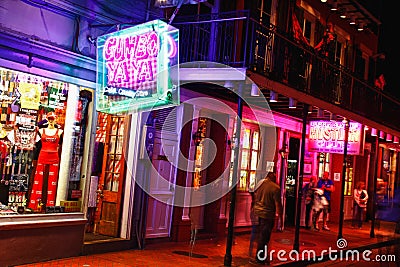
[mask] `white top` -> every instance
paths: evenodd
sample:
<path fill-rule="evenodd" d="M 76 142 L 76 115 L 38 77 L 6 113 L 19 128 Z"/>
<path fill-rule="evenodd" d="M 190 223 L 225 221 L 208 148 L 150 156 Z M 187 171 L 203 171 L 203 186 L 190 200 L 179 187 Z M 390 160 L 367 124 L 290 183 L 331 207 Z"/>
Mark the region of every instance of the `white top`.
<path fill-rule="evenodd" d="M 365 208 L 367 203 L 368 198 L 368 194 L 366 190 L 365 189 L 361 190 L 357 189 L 354 189 L 353 197 L 356 202 L 360 207 Z M 361 196 L 364 191 L 364 198 L 361 198 Z"/>

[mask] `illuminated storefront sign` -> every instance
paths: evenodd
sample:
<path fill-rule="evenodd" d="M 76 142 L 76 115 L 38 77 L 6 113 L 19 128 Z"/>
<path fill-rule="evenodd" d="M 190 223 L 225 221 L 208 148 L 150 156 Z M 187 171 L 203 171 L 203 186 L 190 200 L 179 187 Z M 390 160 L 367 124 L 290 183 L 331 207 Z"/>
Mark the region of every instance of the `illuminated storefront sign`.
<path fill-rule="evenodd" d="M 179 30 L 160 20 L 156 20 L 98 37 L 97 42 L 97 110 L 102 112 L 113 113 L 145 111 L 179 104 L 179 81 L 176 80 L 172 81 L 169 70 L 173 65 L 176 70 L 179 63 L 179 56 L 178 52 L 179 44 Z"/>
<path fill-rule="evenodd" d="M 308 150 L 311 152 L 344 153 L 345 126 L 343 122 L 321 121 L 310 121 L 309 135 Z M 362 125 L 354 122 L 350 122 L 349 132 L 348 137 L 348 141 L 347 154 L 352 155 L 356 155 L 360 154 L 360 150 L 362 142 Z"/>

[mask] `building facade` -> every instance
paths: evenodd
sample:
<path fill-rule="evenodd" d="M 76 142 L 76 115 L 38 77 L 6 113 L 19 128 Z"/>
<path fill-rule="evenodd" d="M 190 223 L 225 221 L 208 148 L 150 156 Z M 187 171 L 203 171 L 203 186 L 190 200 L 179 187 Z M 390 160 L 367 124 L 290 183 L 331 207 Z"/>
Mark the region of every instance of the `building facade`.
<path fill-rule="evenodd" d="M 234 228 L 250 227 L 250 192 L 268 171 L 276 171 L 285 208 L 285 225 L 295 225 L 298 200 L 302 202 L 301 189 L 311 176 L 320 177 L 325 170 L 329 172 L 336 188 L 332 196 L 331 221 L 340 220 L 340 202 L 344 202 L 344 219 L 350 219 L 352 212 L 352 191 L 357 181 L 365 181 L 370 195 L 377 191 L 380 206 L 389 206 L 396 198 L 400 128 L 389 114 L 399 111 L 399 101 L 389 96 L 374 83 L 377 73 L 379 30 L 380 22 L 356 1 L 342 1 L 323 3 L 319 1 L 220 1 L 194 3 L 185 0 L 179 9 L 179 3 L 160 1 L 138 1 L 129 4 L 116 1 L 106 7 L 88 0 L 81 3 L 57 1 L 42 6 L 26 1 L 3 1 L 0 39 L 2 176 L 0 201 L 3 205 L 0 225 L 7 238 L 0 241 L 18 240 L 16 247 L 8 246 L 6 264 L 18 264 L 98 252 L 144 247 L 148 240 L 185 241 L 194 233 L 201 237 L 225 238 L 234 201 Z M 180 105 L 139 112 L 111 112 L 97 109 L 99 80 L 96 74 L 98 37 L 160 18 L 179 30 Z M 44 139 L 36 133 L 50 130 L 48 120 L 55 112 L 57 133 L 61 133 L 58 168 L 53 171 L 44 167 L 41 178 L 36 175 Z M 24 258 L 17 257 L 19 249 L 32 247 L 37 248 Z M 367 214 L 371 220 L 376 210 L 370 202 Z M 358 22 L 361 31 L 352 24 L 354 18 Z M 304 225 L 304 209 L 299 227 Z M 65 244 L 55 251 L 54 244 Z"/>

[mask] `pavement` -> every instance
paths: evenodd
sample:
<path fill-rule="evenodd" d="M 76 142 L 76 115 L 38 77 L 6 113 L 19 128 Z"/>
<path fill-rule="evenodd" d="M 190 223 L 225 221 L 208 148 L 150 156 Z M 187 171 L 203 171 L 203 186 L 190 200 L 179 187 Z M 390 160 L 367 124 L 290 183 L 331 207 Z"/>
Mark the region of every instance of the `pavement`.
<path fill-rule="evenodd" d="M 400 235 L 395 232 L 396 223 L 390 222 L 378 221 L 375 227 L 375 237 L 370 238 L 370 222 L 365 222 L 362 229 L 353 229 L 349 222 L 344 222 L 342 233 L 342 239 L 338 239 L 338 224 L 329 224 L 330 231 L 315 231 L 301 228 L 299 233 L 299 253 L 292 250 L 295 237 L 295 227 L 287 227 L 281 232 L 273 231 L 269 248 L 270 253 L 274 250 L 270 266 L 331 266 L 335 267 L 348 266 L 386 266 L 391 267 L 400 266 Z M 189 242 L 148 242 L 142 250 L 130 250 L 81 256 L 18 266 L 20 267 L 59 267 L 63 266 L 74 267 L 91 267 L 162 266 L 229 266 L 229 264 L 224 265 L 224 259 L 226 254 L 226 239 L 219 240 L 213 239 L 200 239 L 195 242 L 194 246 L 190 246 Z M 234 243 L 231 250 L 232 259 L 230 266 L 256 266 L 249 261 L 255 257 L 249 257 L 250 231 L 241 231 L 234 234 Z"/>

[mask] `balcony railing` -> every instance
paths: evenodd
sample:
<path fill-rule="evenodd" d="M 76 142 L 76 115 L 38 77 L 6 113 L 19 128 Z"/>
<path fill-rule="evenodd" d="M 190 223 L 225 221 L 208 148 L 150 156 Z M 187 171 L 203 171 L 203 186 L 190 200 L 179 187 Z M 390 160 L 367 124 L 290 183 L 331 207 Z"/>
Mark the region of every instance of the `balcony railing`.
<path fill-rule="evenodd" d="M 359 78 L 344 66 L 334 63 L 327 58 L 319 55 L 311 48 L 302 45 L 286 34 L 279 33 L 273 25 L 265 25 L 250 17 L 248 11 L 238 11 L 236 12 L 194 17 L 185 17 L 177 18 L 173 25 L 180 29 L 180 63 L 195 61 L 209 61 L 221 63 L 234 67 L 246 68 L 251 71 L 255 72 L 303 92 L 357 114 L 368 118 L 400 132 L 400 125 L 392 114 L 400 114 L 400 101 L 366 81 Z"/>

